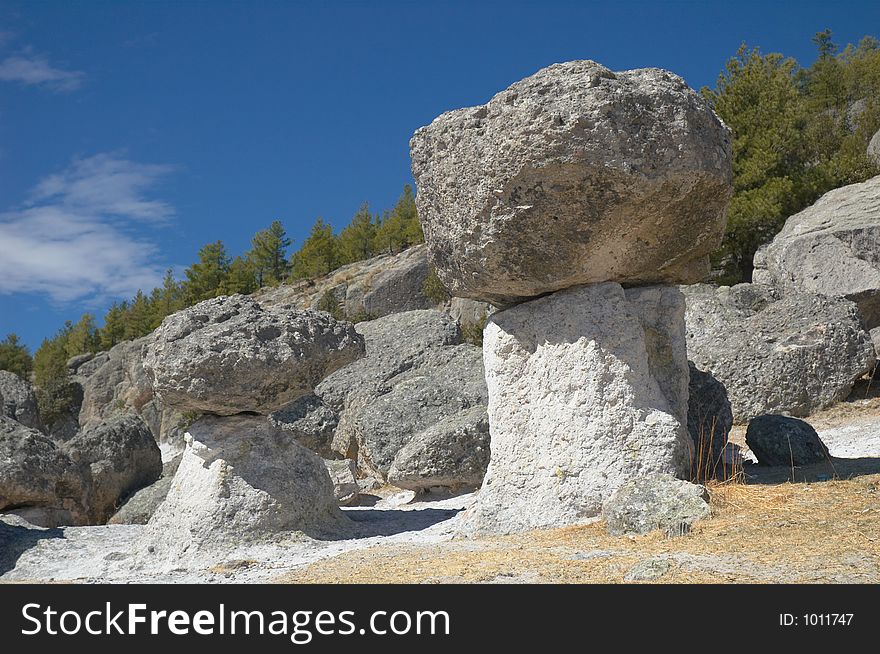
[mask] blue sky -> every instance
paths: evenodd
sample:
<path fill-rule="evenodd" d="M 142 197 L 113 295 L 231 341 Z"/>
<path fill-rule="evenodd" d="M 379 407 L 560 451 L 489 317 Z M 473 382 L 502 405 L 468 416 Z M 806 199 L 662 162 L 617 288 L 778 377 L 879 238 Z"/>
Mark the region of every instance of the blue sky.
<path fill-rule="evenodd" d="M 681 74 L 694 88 L 711 83 L 742 41 L 810 63 L 814 57 L 811 35 L 830 26 L 839 45 L 880 31 L 880 2 L 865 2 L 683 2 L 382 2 L 16 2 L 0 1 L 0 336 L 15 331 L 33 348 L 62 324 L 88 310 L 100 314 L 113 299 L 129 297 L 138 287 L 152 288 L 166 268 L 189 265 L 201 245 L 220 238 L 234 254 L 245 250 L 254 232 L 281 218 L 297 246 L 318 215 L 341 227 L 365 200 L 375 210 L 392 206 L 409 177 L 408 140 L 414 130 L 445 110 L 481 103 L 513 82 L 557 61 L 592 58 L 616 70 L 657 65 Z"/>

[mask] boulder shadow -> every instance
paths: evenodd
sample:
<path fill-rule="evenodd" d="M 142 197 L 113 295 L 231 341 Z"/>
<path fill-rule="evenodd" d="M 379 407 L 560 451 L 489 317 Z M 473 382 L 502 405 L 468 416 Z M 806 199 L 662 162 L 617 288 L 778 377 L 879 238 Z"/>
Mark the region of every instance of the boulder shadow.
<path fill-rule="evenodd" d="M 464 509 L 442 509 L 426 508 L 406 510 L 396 509 L 375 510 L 371 509 L 353 510 L 347 510 L 344 514 L 355 524 L 351 538 L 366 538 L 380 536 L 390 536 L 407 532 L 421 531 L 453 518 Z"/>
<path fill-rule="evenodd" d="M 826 461 L 803 466 L 792 467 L 788 466 L 767 466 L 751 463 L 744 464 L 743 471 L 746 484 L 757 484 L 808 483 L 827 481 L 836 479 L 843 480 L 866 475 L 880 474 L 880 458 L 871 457 L 855 458 L 841 458 L 831 457 Z"/>
<path fill-rule="evenodd" d="M 62 528 L 39 529 L 13 525 L 0 521 L 0 576 L 14 569 L 20 556 L 38 544 L 42 539 L 64 538 L 64 532 Z"/>

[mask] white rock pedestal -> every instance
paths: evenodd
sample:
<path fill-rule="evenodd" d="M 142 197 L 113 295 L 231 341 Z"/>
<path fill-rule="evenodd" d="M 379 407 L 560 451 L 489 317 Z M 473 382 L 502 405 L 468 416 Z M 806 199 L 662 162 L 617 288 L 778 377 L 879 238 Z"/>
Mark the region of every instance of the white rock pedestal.
<path fill-rule="evenodd" d="M 298 536 L 294 532 L 314 537 L 338 536 L 349 524 L 337 506 L 332 482 L 322 459 L 297 443 L 286 433 L 271 425 L 265 416 L 239 415 L 226 417 L 206 416 L 192 425 L 186 435 L 186 448 L 169 492 L 146 526 L 141 551 L 141 556 L 174 564 L 180 557 L 204 556 L 210 559 L 229 554 L 239 547 L 246 549 L 259 543 Z"/>
<path fill-rule="evenodd" d="M 475 504 L 462 519 L 462 535 L 499 534 L 575 524 L 598 515 L 612 493 L 630 479 L 653 473 L 688 475 L 693 448 L 686 428 L 689 375 L 685 344 L 684 297 L 676 287 L 660 286 L 625 289 L 615 282 L 570 288 L 493 314 L 485 328 L 483 351 L 488 386 L 491 456 L 488 471 Z"/>

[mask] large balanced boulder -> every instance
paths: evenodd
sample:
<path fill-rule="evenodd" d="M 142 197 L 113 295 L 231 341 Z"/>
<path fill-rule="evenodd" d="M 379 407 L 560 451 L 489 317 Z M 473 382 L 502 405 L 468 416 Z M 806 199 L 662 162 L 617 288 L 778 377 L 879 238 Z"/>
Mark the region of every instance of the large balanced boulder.
<path fill-rule="evenodd" d="M 411 141 L 412 170 L 418 187 L 417 204 L 431 259 L 441 280 L 453 295 L 502 305 L 580 284 L 611 281 L 634 285 L 700 282 L 709 272 L 708 256 L 720 242 L 732 189 L 730 133 L 705 100 L 676 75 L 656 68 L 614 72 L 591 60 L 552 65 L 498 93 L 486 105 L 447 112 L 416 132 Z"/>
<path fill-rule="evenodd" d="M 0 416 L 0 512 L 14 510 L 19 511 L 33 509 L 38 511 L 29 511 L 27 517 L 38 522 L 43 526 L 56 526 L 62 524 L 85 524 L 88 520 L 84 506 L 87 485 L 81 471 L 59 447 L 49 437 L 37 430 L 23 425 L 8 417 Z"/>
<path fill-rule="evenodd" d="M 688 370 L 684 332 L 684 297 L 675 287 L 649 287 L 624 290 L 618 283 L 606 283 L 564 290 L 493 314 L 483 335 L 491 430 L 491 463 L 476 502 L 464 517 L 462 530 L 464 534 L 505 533 L 576 523 L 598 515 L 609 496 L 629 479 L 653 473 L 686 475 L 690 470 L 692 445 L 686 428 Z"/>
<path fill-rule="evenodd" d="M 336 454 L 356 458 L 361 474 L 416 490 L 435 486 L 456 487 L 478 486 L 481 481 L 488 461 L 487 393 L 480 348 L 462 342 L 461 332 L 455 320 L 443 312 L 424 310 L 390 315 L 383 318 L 358 324 L 355 328 L 366 338 L 366 357 L 330 375 L 314 391 L 326 406 L 338 413 L 339 418 L 331 446 Z"/>
<path fill-rule="evenodd" d="M 28 427 L 35 429 L 42 430 L 43 426 L 40 417 L 36 397 L 32 385 L 14 373 L 0 369 L 0 416 L 7 416 Z"/>
<path fill-rule="evenodd" d="M 179 410 L 226 415 L 248 412 L 268 414 L 309 393 L 327 375 L 362 356 L 364 351 L 363 340 L 350 323 L 337 321 L 324 312 L 298 310 L 286 305 L 264 308 L 252 297 L 236 295 L 210 299 L 167 317 L 155 332 L 145 351 L 144 367 L 153 389 L 165 405 Z"/>
<path fill-rule="evenodd" d="M 822 442 L 815 429 L 808 422 L 787 416 L 767 414 L 756 417 L 749 422 L 746 434 L 746 443 L 761 465 L 791 467 L 823 462 L 830 460 L 828 447 Z"/>
<path fill-rule="evenodd" d="M 688 357 L 700 370 L 710 374 L 725 386 L 735 422 L 744 423 L 753 417 L 765 413 L 788 413 L 795 416 L 805 416 L 847 396 L 856 380 L 872 369 L 875 355 L 870 336 L 863 328 L 857 307 L 849 300 L 823 296 L 792 289 L 783 293 L 772 287 L 760 284 L 741 284 L 731 287 L 696 285 L 680 287 L 687 297 L 687 339 Z"/>
<path fill-rule="evenodd" d="M 810 207 L 788 218 L 783 228 L 772 241 L 757 252 L 754 259 L 753 281 L 777 286 L 784 291 L 790 288 L 831 296 L 848 298 L 856 303 L 868 329 L 880 326 L 880 175 L 862 183 L 850 185 L 829 191 Z"/>
<path fill-rule="evenodd" d="M 191 425 L 186 435 L 187 445 L 169 492 L 146 526 L 143 547 L 144 555 L 174 565 L 181 555 L 207 554 L 211 556 L 219 551 L 282 537 L 289 532 L 302 532 L 314 537 L 338 535 L 348 524 L 338 508 L 329 474 L 322 460 L 270 424 L 265 416 L 239 415 L 229 417 L 206 416 Z"/>
<path fill-rule="evenodd" d="M 82 431 L 63 445 L 64 450 L 74 464 L 83 468 L 89 491 L 85 497 L 90 523 L 103 523 L 114 514 L 123 499 L 134 492 L 155 482 L 163 472 L 160 450 L 151 432 L 145 423 L 136 413 L 116 415 L 98 425 Z"/>

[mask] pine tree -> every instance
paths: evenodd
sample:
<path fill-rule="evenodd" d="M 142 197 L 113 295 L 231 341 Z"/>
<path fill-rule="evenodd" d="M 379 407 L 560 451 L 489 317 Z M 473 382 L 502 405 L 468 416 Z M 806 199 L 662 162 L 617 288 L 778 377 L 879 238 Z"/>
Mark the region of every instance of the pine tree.
<path fill-rule="evenodd" d="M 221 293 L 221 289 L 229 270 L 230 262 L 223 242 L 219 240 L 206 245 L 198 252 L 199 261 L 190 266 L 185 272 L 187 279 L 185 283 L 185 293 L 187 301 L 190 305 L 215 297 Z"/>
<path fill-rule="evenodd" d="M 75 325 L 73 325 L 67 336 L 64 347 L 67 357 L 70 358 L 81 354 L 97 352 L 100 347 L 100 338 L 94 316 L 86 312 Z"/>
<path fill-rule="evenodd" d="M 24 379 L 28 379 L 33 366 L 33 360 L 27 347 L 20 340 L 16 334 L 10 332 L 0 343 L 0 370 L 5 370 L 13 373 Z"/>
<path fill-rule="evenodd" d="M 231 263 L 226 278 L 222 284 L 220 291 L 222 295 L 245 294 L 250 294 L 257 290 L 259 287 L 253 264 L 249 258 L 244 258 L 238 255 Z"/>
<path fill-rule="evenodd" d="M 183 290 L 178 282 L 174 279 L 173 272 L 169 267 L 164 276 L 162 287 L 154 289 L 153 300 L 152 304 L 154 309 L 153 326 L 154 330 L 160 324 L 164 318 L 184 308 L 183 295 Z"/>
<path fill-rule="evenodd" d="M 143 292 L 139 290 L 133 299 L 125 318 L 124 340 L 133 340 L 149 334 L 152 330 L 152 318 L 153 310 L 150 301 Z"/>
<path fill-rule="evenodd" d="M 258 287 L 277 285 L 287 277 L 290 265 L 287 258 L 287 249 L 293 242 L 288 238 L 281 222 L 276 219 L 267 229 L 257 232 L 251 242 L 253 247 L 246 256 L 252 265 Z"/>
<path fill-rule="evenodd" d="M 324 222 L 322 218 L 318 218 L 313 226 L 309 236 L 299 251 L 293 255 L 293 277 L 297 279 L 312 279 L 329 273 L 338 267 L 338 244 L 330 224 Z"/>
<path fill-rule="evenodd" d="M 349 225 L 344 228 L 338 236 L 340 264 L 346 264 L 367 259 L 375 255 L 374 247 L 376 238 L 376 224 L 369 210 L 368 204 L 364 203 L 352 219 Z"/>
<path fill-rule="evenodd" d="M 417 213 L 413 191 L 411 186 L 407 184 L 404 188 L 402 195 L 393 209 L 384 216 L 376 231 L 376 250 L 390 254 L 395 254 L 412 245 L 424 242 L 424 237 Z"/>
<path fill-rule="evenodd" d="M 125 317 L 128 310 L 128 306 L 126 302 L 118 303 L 114 302 L 104 317 L 104 325 L 99 331 L 99 347 L 103 350 L 108 350 L 123 340 L 125 332 Z"/>

